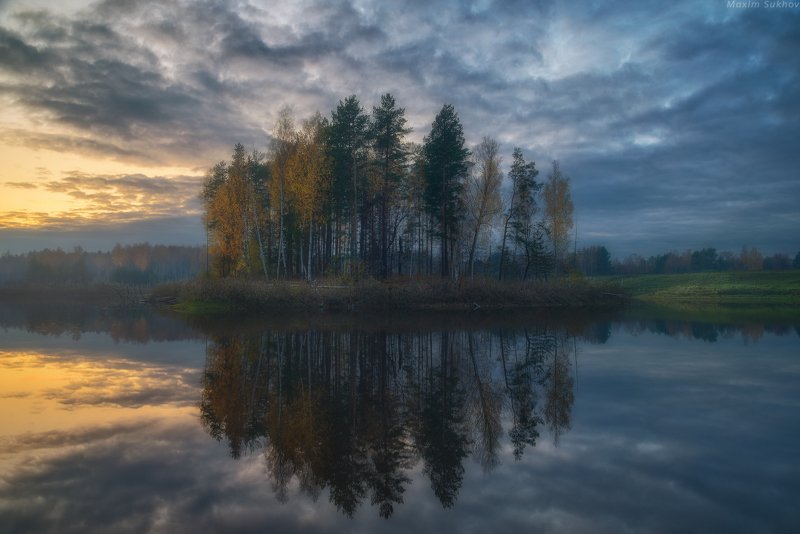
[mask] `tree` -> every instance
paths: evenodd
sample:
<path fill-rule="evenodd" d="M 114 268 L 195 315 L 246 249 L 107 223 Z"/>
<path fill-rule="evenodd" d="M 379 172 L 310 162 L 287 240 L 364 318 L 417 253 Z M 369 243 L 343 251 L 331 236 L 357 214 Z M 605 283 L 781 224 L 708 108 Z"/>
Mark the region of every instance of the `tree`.
<path fill-rule="evenodd" d="M 535 219 L 537 214 L 536 194 L 541 188 L 541 184 L 537 183 L 535 179 L 539 173 L 535 166 L 535 162 L 525 162 L 521 149 L 515 148 L 513 155 L 513 161 L 510 173 L 513 186 L 516 190 L 514 197 L 516 201 L 510 208 L 510 221 L 515 244 L 523 250 L 525 261 L 523 280 L 527 278 L 532 265 L 537 277 L 546 275 L 549 268 L 550 262 L 544 246 L 544 230 L 541 224 L 537 224 Z"/>
<path fill-rule="evenodd" d="M 412 130 L 405 127 L 406 121 L 404 108 L 398 108 L 392 95 L 387 93 L 381 97 L 381 107 L 373 107 L 371 129 L 371 134 L 375 159 L 375 164 L 378 169 L 380 178 L 379 200 L 380 212 L 380 273 L 383 278 L 388 277 L 388 258 L 390 245 L 388 231 L 389 210 L 393 202 L 397 187 L 406 170 L 408 154 L 402 138 Z"/>
<path fill-rule="evenodd" d="M 763 256 L 758 249 L 754 247 L 749 249 L 745 246 L 743 246 L 740 257 L 745 270 L 752 271 L 761 270 L 763 266 Z"/>
<path fill-rule="evenodd" d="M 224 161 L 220 161 L 207 171 L 202 190 L 201 197 L 204 207 L 203 221 L 205 226 L 207 243 L 206 258 L 206 269 L 208 273 L 208 263 L 209 249 L 212 245 L 216 249 L 215 245 L 217 236 L 216 232 L 220 223 L 217 219 L 217 215 L 213 207 L 218 192 L 225 182 L 227 173 L 227 163 Z M 214 240 L 212 244 L 212 233 Z"/>
<path fill-rule="evenodd" d="M 247 171 L 247 179 L 249 187 L 249 204 L 246 208 L 252 217 L 252 222 L 257 243 L 261 267 L 265 278 L 269 278 L 267 263 L 268 252 L 262 227 L 268 219 L 266 211 L 269 207 L 269 194 L 268 190 L 269 180 L 269 166 L 265 161 L 266 155 L 254 149 L 248 156 L 246 161 Z"/>
<path fill-rule="evenodd" d="M 501 210 L 500 188 L 502 181 L 502 174 L 500 170 L 501 159 L 497 142 L 489 137 L 484 137 L 481 143 L 474 148 L 474 164 L 465 188 L 466 223 L 468 231 L 472 236 L 468 259 L 470 275 L 474 275 L 474 264 L 475 252 L 479 237 L 493 222 Z"/>
<path fill-rule="evenodd" d="M 214 250 L 215 270 L 220 276 L 236 276 L 242 274 L 252 274 L 258 271 L 255 254 L 259 256 L 261 269 L 266 277 L 266 250 L 263 242 L 262 225 L 266 218 L 263 213 L 268 203 L 266 185 L 268 178 L 268 170 L 264 160 L 264 155 L 254 150 L 250 155 L 246 154 L 243 144 L 236 143 L 230 163 L 220 162 L 207 172 L 202 194 L 205 211 L 204 218 L 209 246 Z"/>
<path fill-rule="evenodd" d="M 544 186 L 543 195 L 545 206 L 545 220 L 550 235 L 555 263 L 557 269 L 569 248 L 570 232 L 573 226 L 573 204 L 571 198 L 569 177 L 561 172 L 558 161 L 553 161 L 553 167 Z"/>
<path fill-rule="evenodd" d="M 430 216 L 426 209 L 425 198 L 426 183 L 425 172 L 427 165 L 424 158 L 424 153 L 421 145 L 410 143 L 408 149 L 411 161 L 409 171 L 401 185 L 404 203 L 409 212 L 409 217 L 405 232 L 409 239 L 412 251 L 415 247 L 417 252 L 415 270 L 413 259 L 409 271 L 415 271 L 418 275 L 425 271 L 427 248 L 426 237 L 431 237 L 424 229 L 428 226 Z"/>
<path fill-rule="evenodd" d="M 510 230 L 513 242 L 516 247 L 521 247 L 525 257 L 525 267 L 523 277 L 525 279 L 532 267 L 537 277 L 546 275 L 549 270 L 551 261 L 544 247 L 544 237 L 545 231 L 541 224 L 537 224 L 536 217 L 538 210 L 536 202 L 536 195 L 541 188 L 541 184 L 537 183 L 535 179 L 539 173 L 534 162 L 526 162 L 520 147 L 515 147 L 512 156 L 513 160 L 509 173 L 509 177 L 511 181 L 511 194 L 504 220 L 500 251 L 499 279 L 503 279 L 505 263 L 507 238 Z"/>
<path fill-rule="evenodd" d="M 441 277 L 450 277 L 450 252 L 458 235 L 458 224 L 463 214 L 463 198 L 461 194 L 468 167 L 469 150 L 464 147 L 465 142 L 462 126 L 453 106 L 446 103 L 434 119 L 430 134 L 425 137 L 423 149 L 426 162 L 426 206 L 436 221 L 441 244 Z"/>
<path fill-rule="evenodd" d="M 694 251 L 691 255 L 691 269 L 694 271 L 710 271 L 716 269 L 718 265 L 718 256 L 715 248 L 705 248 L 699 251 Z"/>
<path fill-rule="evenodd" d="M 295 148 L 296 135 L 293 116 L 291 107 L 286 106 L 281 109 L 273 131 L 271 147 L 272 156 L 271 167 L 272 178 L 271 183 L 271 197 L 278 201 L 278 257 L 276 271 L 276 276 L 280 277 L 283 267 L 283 275 L 287 275 L 286 254 L 286 231 L 285 227 L 286 205 L 286 189 L 287 169 L 290 159 Z"/>
<path fill-rule="evenodd" d="M 577 256 L 575 260 L 576 267 L 587 276 L 594 276 L 610 274 L 612 269 L 610 253 L 605 246 L 589 246 L 591 247 L 581 249 L 577 251 Z"/>
<path fill-rule="evenodd" d="M 800 250 L 796 255 L 793 261 L 793 268 L 798 269 L 800 269 Z"/>
<path fill-rule="evenodd" d="M 204 191 L 207 227 L 212 231 L 214 247 L 219 263 L 219 268 L 221 276 L 238 275 L 248 268 L 247 247 L 249 234 L 248 219 L 246 208 L 249 194 L 246 173 L 246 159 L 243 145 L 236 143 L 231 163 L 219 162 L 207 175 Z"/>
<path fill-rule="evenodd" d="M 359 192 L 364 186 L 366 179 L 365 167 L 367 160 L 368 136 L 368 118 L 354 94 L 339 102 L 331 117 L 329 148 L 332 162 L 334 201 L 338 208 L 342 208 L 349 213 L 350 235 L 349 245 L 350 253 L 350 269 L 352 275 L 355 271 L 355 265 L 357 257 L 358 225 L 357 221 Z"/>
<path fill-rule="evenodd" d="M 326 153 L 325 141 L 327 121 L 318 113 L 303 123 L 302 127 L 296 134 L 295 148 L 287 163 L 287 192 L 291 205 L 298 215 L 301 225 L 308 231 L 308 250 L 306 270 L 306 277 L 310 280 L 312 276 L 312 256 L 313 228 L 315 220 L 320 218 L 329 175 L 329 168 Z"/>

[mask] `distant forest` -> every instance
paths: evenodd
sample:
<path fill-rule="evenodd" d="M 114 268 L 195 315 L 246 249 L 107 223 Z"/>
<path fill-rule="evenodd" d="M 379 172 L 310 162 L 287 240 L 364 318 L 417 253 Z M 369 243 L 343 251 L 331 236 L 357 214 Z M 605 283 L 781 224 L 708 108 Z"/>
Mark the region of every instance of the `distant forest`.
<path fill-rule="evenodd" d="M 198 277 L 206 270 L 206 247 L 152 245 L 144 243 L 133 245 L 116 245 L 110 252 L 88 252 L 79 247 L 69 251 L 58 249 L 48 249 L 16 255 L 6 254 L 0 256 L 0 284 L 27 283 L 31 284 L 80 286 L 92 283 L 115 283 L 131 285 L 149 285 Z"/>
<path fill-rule="evenodd" d="M 118 246 L 107 252 L 88 252 L 78 247 L 70 251 L 48 249 L 15 255 L 7 253 L 0 256 L 0 285 L 27 283 L 41 285 L 60 285 L 77 286 L 95 283 L 114 283 L 130 285 L 146 285 L 191 279 L 206 275 L 207 259 L 205 246 L 169 246 L 144 244 Z M 717 253 L 715 248 L 706 248 L 698 251 L 670 252 L 646 258 L 636 255 L 613 261 L 605 246 L 590 246 L 567 255 L 566 264 L 570 266 L 570 272 L 588 276 L 689 273 L 690 272 L 800 269 L 800 251 L 793 258 L 781 253 L 764 256 L 755 248 L 743 248 L 740 253 L 725 252 Z M 481 262 L 476 273 L 497 274 L 501 256 L 496 250 L 485 262 Z M 512 257 L 508 262 L 509 277 L 520 278 L 522 264 Z"/>

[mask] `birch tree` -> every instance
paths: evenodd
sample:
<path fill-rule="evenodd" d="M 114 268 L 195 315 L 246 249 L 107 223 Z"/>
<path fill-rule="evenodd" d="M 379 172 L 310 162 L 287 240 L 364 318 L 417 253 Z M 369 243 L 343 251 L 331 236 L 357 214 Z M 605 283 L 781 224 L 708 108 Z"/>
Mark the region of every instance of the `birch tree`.
<path fill-rule="evenodd" d="M 557 270 L 569 248 L 570 235 L 573 224 L 573 212 L 574 208 L 570 191 L 570 178 L 561 172 L 558 161 L 553 161 L 553 166 L 543 190 L 544 210 L 545 221 L 551 240 L 555 265 Z"/>
<path fill-rule="evenodd" d="M 481 143 L 474 148 L 474 163 L 465 188 L 466 223 L 471 239 L 468 257 L 468 264 L 470 276 L 474 276 L 474 267 L 475 253 L 479 238 L 483 232 L 490 228 L 493 222 L 501 212 L 502 206 L 500 196 L 500 188 L 502 181 L 502 174 L 500 170 L 501 159 L 497 142 L 489 137 L 484 137 Z"/>
<path fill-rule="evenodd" d="M 306 121 L 296 135 L 295 148 L 287 164 L 287 194 L 292 207 L 298 215 L 301 227 L 308 233 L 308 251 L 305 268 L 307 280 L 312 278 L 313 232 L 314 225 L 321 217 L 326 194 L 329 171 L 325 145 L 325 131 L 328 122 L 318 113 Z"/>
<path fill-rule="evenodd" d="M 281 109 L 273 131 L 271 146 L 271 170 L 272 178 L 270 186 L 270 197 L 277 201 L 278 235 L 278 254 L 276 270 L 276 277 L 281 277 L 281 268 L 285 277 L 287 273 L 286 256 L 286 230 L 285 226 L 286 212 L 286 189 L 287 169 L 289 161 L 295 148 L 296 135 L 293 115 L 291 107 L 286 106 Z"/>

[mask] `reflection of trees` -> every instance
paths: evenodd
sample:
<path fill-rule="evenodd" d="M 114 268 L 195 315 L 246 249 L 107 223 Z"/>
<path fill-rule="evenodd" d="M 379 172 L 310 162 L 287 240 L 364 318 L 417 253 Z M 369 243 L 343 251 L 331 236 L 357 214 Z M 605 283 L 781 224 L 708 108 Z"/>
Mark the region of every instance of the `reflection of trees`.
<path fill-rule="evenodd" d="M 564 336 L 556 335 L 553 340 L 552 347 L 553 351 L 549 363 L 546 367 L 547 371 L 544 377 L 546 392 L 545 421 L 553 436 L 554 443 L 558 444 L 562 432 L 569 429 L 571 425 L 571 411 L 574 400 L 573 379 L 570 369 L 570 358 L 568 341 Z"/>
<path fill-rule="evenodd" d="M 232 457 L 238 458 L 243 450 L 254 450 L 259 439 L 264 433 L 264 416 L 266 409 L 264 394 L 266 390 L 265 377 L 261 370 L 264 359 L 264 352 L 250 339 L 242 339 L 238 337 L 224 337 L 210 345 L 203 380 L 203 392 L 200 405 L 202 423 L 212 437 L 218 440 L 227 439 Z"/>
<path fill-rule="evenodd" d="M 366 499 L 387 519 L 401 502 L 410 480 L 409 471 L 418 461 L 441 505 L 448 507 L 455 505 L 465 472 L 464 461 L 470 455 L 488 471 L 499 463 L 505 420 L 515 459 L 521 459 L 526 446 L 535 446 L 541 424 L 546 423 L 555 440 L 569 427 L 573 401 L 571 355 L 572 345 L 566 334 L 543 330 L 526 332 L 472 332 L 454 331 L 413 333 L 314 331 L 263 332 L 256 335 L 234 335 L 218 337 L 209 342 L 200 408 L 203 425 L 212 437 L 227 442 L 232 456 L 263 449 L 273 488 L 280 499 L 287 499 L 289 483 L 295 478 L 301 490 L 315 499 L 326 489 L 331 502 L 346 515 L 353 515 Z"/>
<path fill-rule="evenodd" d="M 512 420 L 512 425 L 509 435 L 513 448 L 515 459 L 519 460 L 522 456 L 526 445 L 534 446 L 539 435 L 537 427 L 542 421 L 541 416 L 536 413 L 537 395 L 534 386 L 536 378 L 542 371 L 542 362 L 546 347 L 540 345 L 541 337 L 530 335 L 526 330 L 525 335 L 524 351 L 518 349 L 516 344 L 510 346 L 508 334 L 501 333 L 499 346 L 501 355 L 503 375 L 505 382 Z"/>
<path fill-rule="evenodd" d="M 49 295 L 45 298 L 8 298 L 0 295 L 0 328 L 19 328 L 35 333 L 50 336 L 69 336 L 77 340 L 85 333 L 108 333 L 115 342 L 147 343 L 151 342 L 202 339 L 202 334 L 178 318 L 155 313 L 145 308 L 111 308 L 93 303 L 91 299 L 92 295 L 83 295 L 77 292 L 75 297 L 67 300 L 60 300 L 58 295 L 54 298 Z"/>
<path fill-rule="evenodd" d="M 672 337 L 679 337 L 700 340 L 713 343 L 722 338 L 731 338 L 738 335 L 746 342 L 758 342 L 767 332 L 780 337 L 791 334 L 791 329 L 789 325 L 780 323 L 772 324 L 760 321 L 735 324 L 721 324 L 699 321 L 695 321 L 639 318 L 637 319 L 628 319 L 622 322 L 622 327 L 628 332 L 635 335 L 645 332 L 663 334 Z M 800 327 L 796 327 L 798 335 L 800 335 Z"/>
<path fill-rule="evenodd" d="M 469 443 L 464 417 L 465 392 L 458 379 L 458 372 L 451 333 L 443 332 L 440 336 L 440 361 L 437 369 L 431 366 L 423 380 L 423 394 L 421 416 L 417 424 L 416 443 L 424 464 L 423 472 L 430 478 L 432 489 L 444 507 L 449 507 L 454 504 L 462 481 L 464 469 L 462 459 L 468 455 L 467 448 Z"/>
<path fill-rule="evenodd" d="M 469 421 L 474 434 L 475 455 L 485 470 L 490 470 L 498 464 L 497 452 L 502 431 L 501 419 L 502 393 L 499 386 L 493 382 L 491 374 L 495 363 L 492 359 L 492 351 L 491 338 L 486 334 L 476 334 L 470 331 L 467 335 L 468 343 L 468 350 L 472 371 L 469 375 L 469 388 L 468 405 Z M 484 354 L 489 357 L 478 358 L 476 352 Z"/>

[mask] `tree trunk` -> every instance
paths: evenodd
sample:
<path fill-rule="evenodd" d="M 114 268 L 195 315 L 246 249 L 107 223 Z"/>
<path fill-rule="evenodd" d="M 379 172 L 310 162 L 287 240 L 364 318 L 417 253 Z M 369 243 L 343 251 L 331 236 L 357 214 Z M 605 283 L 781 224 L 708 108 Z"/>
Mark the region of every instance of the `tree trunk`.
<path fill-rule="evenodd" d="M 503 236 L 501 244 L 500 259 L 498 280 L 503 280 L 503 275 L 505 256 L 505 251 L 507 235 L 508 225 L 511 217 L 507 217 L 504 225 Z"/>
<path fill-rule="evenodd" d="M 264 247 L 256 208 L 255 203 L 255 199 L 251 203 L 251 208 L 255 225 L 256 235 L 259 247 L 259 252 L 260 260 L 265 279 L 269 279 L 266 263 Z"/>
<path fill-rule="evenodd" d="M 470 249 L 468 261 L 469 265 L 469 271 L 470 277 L 474 277 L 474 255 L 476 247 L 478 235 L 480 229 L 480 225 L 476 223 L 476 224 Z"/>
<path fill-rule="evenodd" d="M 356 269 L 355 269 L 357 253 L 357 173 L 357 169 L 355 159 L 355 155 L 353 152 L 352 157 L 353 159 L 352 164 L 353 166 L 351 171 L 352 179 L 353 194 L 351 206 L 350 225 L 350 274 L 355 275 Z"/>
<path fill-rule="evenodd" d="M 446 278 L 448 275 L 449 268 L 447 243 L 448 239 L 447 208 L 447 186 L 445 170 L 442 167 L 442 190 L 441 213 L 441 256 L 441 277 Z"/>
<path fill-rule="evenodd" d="M 312 272 L 311 270 L 312 264 L 311 260 L 312 256 L 312 234 L 313 224 L 309 220 L 309 231 L 308 238 L 309 236 L 308 247 L 307 270 L 307 278 L 310 282 L 312 278 Z"/>
<path fill-rule="evenodd" d="M 281 266 L 283 266 L 285 276 L 287 271 L 286 264 L 285 242 L 284 233 L 285 233 L 284 226 L 284 208 L 285 204 L 284 191 L 284 182 L 283 177 L 280 178 L 279 211 L 279 232 L 278 255 L 278 259 L 276 269 L 276 278 L 280 278 L 280 274 Z"/>

